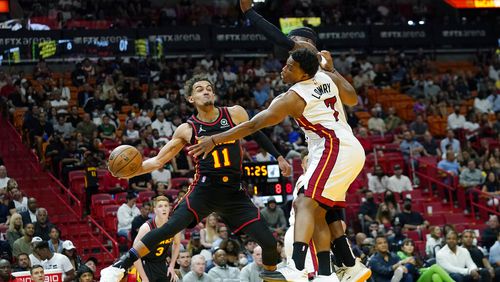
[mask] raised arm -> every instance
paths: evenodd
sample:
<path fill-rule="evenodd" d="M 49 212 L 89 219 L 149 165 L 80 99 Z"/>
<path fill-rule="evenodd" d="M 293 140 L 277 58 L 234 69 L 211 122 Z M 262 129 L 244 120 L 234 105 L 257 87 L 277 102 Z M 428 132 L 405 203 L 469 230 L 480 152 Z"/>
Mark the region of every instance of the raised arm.
<path fill-rule="evenodd" d="M 154 157 L 144 161 L 141 168 L 134 174 L 128 177 L 129 178 L 156 170 L 172 159 L 182 150 L 185 145 L 189 143 L 192 133 L 192 129 L 190 125 L 186 123 L 184 123 L 177 128 L 173 135 L 171 140 L 166 144 L 162 148 L 158 154 Z"/>
<path fill-rule="evenodd" d="M 274 99 L 270 106 L 265 110 L 262 111 L 250 120 L 242 123 L 227 131 L 207 137 L 206 136 L 198 138 L 198 143 L 189 148 L 191 154 L 197 157 L 202 154 L 204 154 L 204 158 L 214 147 L 217 144 L 239 139 L 254 133 L 262 128 L 278 124 L 280 122 L 289 115 L 296 117 L 300 117 L 305 107 L 305 101 L 298 96 L 294 91 L 288 91 L 287 93 L 280 95 Z"/>

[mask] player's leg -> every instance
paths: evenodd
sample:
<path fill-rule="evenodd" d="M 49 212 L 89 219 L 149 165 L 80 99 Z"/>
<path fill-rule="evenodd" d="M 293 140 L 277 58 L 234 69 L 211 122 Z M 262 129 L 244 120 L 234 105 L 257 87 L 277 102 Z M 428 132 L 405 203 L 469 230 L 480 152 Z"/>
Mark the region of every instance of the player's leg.
<path fill-rule="evenodd" d="M 316 249 L 318 261 L 318 275 L 322 275 L 329 276 L 331 273 L 330 245 L 331 240 L 329 228 L 325 219 L 326 210 L 322 208 L 319 208 L 315 215 L 316 216 L 313 237 L 314 246 Z"/>
<path fill-rule="evenodd" d="M 295 267 L 299 270 L 304 269 L 305 259 L 308 250 L 310 239 L 311 241 L 315 228 L 315 214 L 317 211 L 321 212 L 322 208 L 320 208 L 318 203 L 310 197 L 300 197 L 296 199 L 296 212 L 295 225 L 302 228 L 295 228 L 294 237 L 293 251 L 292 258 L 295 264 Z"/>

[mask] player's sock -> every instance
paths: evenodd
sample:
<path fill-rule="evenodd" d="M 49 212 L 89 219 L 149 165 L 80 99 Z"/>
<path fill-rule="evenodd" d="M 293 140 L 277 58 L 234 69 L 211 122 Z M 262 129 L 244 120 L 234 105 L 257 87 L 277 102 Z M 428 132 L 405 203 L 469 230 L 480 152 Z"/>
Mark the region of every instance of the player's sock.
<path fill-rule="evenodd" d="M 318 275 L 323 275 L 327 276 L 331 275 L 331 269 L 330 256 L 330 252 L 328 251 L 317 252 L 318 266 Z"/>
<path fill-rule="evenodd" d="M 294 242 L 293 247 L 293 251 L 292 258 L 294 261 L 295 265 L 298 270 L 303 270 L 304 268 L 306 255 L 308 250 L 308 245 L 307 243 L 299 242 Z"/>
<path fill-rule="evenodd" d="M 346 235 L 344 235 L 334 240 L 334 255 L 337 257 L 341 258 L 342 263 L 347 267 L 351 267 L 355 265 L 355 257 L 352 251 Z"/>
<path fill-rule="evenodd" d="M 113 265 L 114 266 L 120 268 L 124 268 L 122 269 L 128 270 L 139 257 L 136 250 L 133 248 L 131 248 L 128 253 L 123 256 L 118 262 Z"/>
<path fill-rule="evenodd" d="M 336 253 L 333 241 L 332 242 L 330 246 L 331 246 L 331 251 L 334 255 L 333 263 L 334 263 L 336 267 L 343 267 L 343 265 L 342 258 Z"/>

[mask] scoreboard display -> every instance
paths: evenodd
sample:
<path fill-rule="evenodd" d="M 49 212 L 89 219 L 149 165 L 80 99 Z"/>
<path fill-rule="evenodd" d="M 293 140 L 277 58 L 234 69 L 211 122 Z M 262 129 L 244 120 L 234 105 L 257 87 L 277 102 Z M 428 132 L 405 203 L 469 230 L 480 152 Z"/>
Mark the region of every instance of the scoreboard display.
<path fill-rule="evenodd" d="M 254 190 L 253 193 L 255 195 L 259 194 L 264 196 L 275 195 L 288 195 L 293 193 L 293 188 L 291 183 L 286 178 L 282 176 L 278 163 L 279 162 L 251 162 L 242 164 L 243 171 L 242 180 L 252 185 Z"/>
<path fill-rule="evenodd" d="M 455 8 L 461 9 L 478 8 L 500 8 L 500 0 L 445 0 L 446 2 Z"/>

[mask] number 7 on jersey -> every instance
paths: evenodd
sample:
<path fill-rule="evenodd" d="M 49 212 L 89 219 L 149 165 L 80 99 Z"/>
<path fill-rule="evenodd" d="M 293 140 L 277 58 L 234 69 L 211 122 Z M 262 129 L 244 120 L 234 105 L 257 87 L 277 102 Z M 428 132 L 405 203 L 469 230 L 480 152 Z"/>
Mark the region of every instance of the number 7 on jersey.
<path fill-rule="evenodd" d="M 339 119 L 338 117 L 339 113 L 335 108 L 335 103 L 337 102 L 337 98 L 335 95 L 334 97 L 324 100 L 325 105 L 330 108 L 334 111 L 334 116 L 336 121 L 337 121 L 338 123 Z"/>

